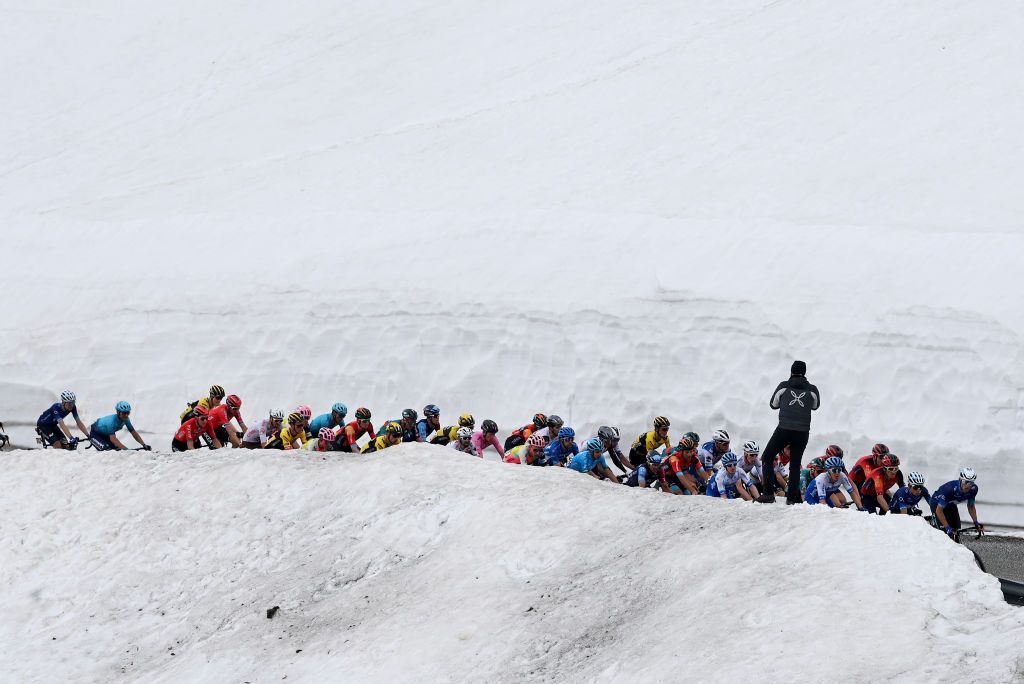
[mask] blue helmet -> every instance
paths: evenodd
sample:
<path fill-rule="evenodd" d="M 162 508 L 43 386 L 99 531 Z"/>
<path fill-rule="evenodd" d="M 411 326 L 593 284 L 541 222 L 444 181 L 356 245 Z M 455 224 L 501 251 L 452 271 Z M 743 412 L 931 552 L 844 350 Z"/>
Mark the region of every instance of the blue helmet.
<path fill-rule="evenodd" d="M 728 452 L 722 456 L 721 460 L 722 466 L 736 465 L 738 461 L 737 457 L 733 452 Z"/>
<path fill-rule="evenodd" d="M 131 413 L 132 408 L 129 402 L 125 401 L 119 401 L 115 407 L 115 411 L 118 412 Z"/>
<path fill-rule="evenodd" d="M 587 441 L 586 446 L 587 451 L 594 453 L 604 451 L 604 445 L 602 441 L 599 437 L 592 437 Z M 572 431 L 572 428 L 563 428 L 563 430 L 567 430 Z M 561 437 L 561 430 L 560 435 Z"/>
<path fill-rule="evenodd" d="M 558 433 L 558 439 L 562 439 L 566 438 L 573 439 L 575 436 L 575 432 L 573 428 L 569 427 L 561 427 Z"/>
<path fill-rule="evenodd" d="M 836 468 L 845 469 L 844 463 L 841 457 L 836 456 L 832 456 L 825 460 L 825 467 L 830 470 Z"/>
<path fill-rule="evenodd" d="M 655 467 L 659 466 L 663 462 L 664 455 L 660 452 L 653 450 L 647 454 L 647 461 L 650 466 Z"/>
<path fill-rule="evenodd" d="M 343 403 L 339 402 L 332 405 L 332 412 L 340 413 L 342 416 L 346 416 L 348 411 L 347 406 Z"/>
<path fill-rule="evenodd" d="M 437 405 L 431 404 L 427 404 L 423 410 L 423 414 L 428 417 L 434 416 L 438 416 L 441 410 Z"/>

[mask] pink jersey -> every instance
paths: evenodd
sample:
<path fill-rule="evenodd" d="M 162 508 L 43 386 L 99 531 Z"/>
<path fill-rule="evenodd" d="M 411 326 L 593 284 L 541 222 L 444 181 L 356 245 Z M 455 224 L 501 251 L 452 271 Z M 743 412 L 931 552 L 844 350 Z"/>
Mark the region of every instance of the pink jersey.
<path fill-rule="evenodd" d="M 472 437 L 472 443 L 478 454 L 482 456 L 484 449 L 489 445 L 494 447 L 502 459 L 504 459 L 505 453 L 503 447 L 496 434 L 492 433 L 485 433 L 482 431 L 475 431 Z"/>

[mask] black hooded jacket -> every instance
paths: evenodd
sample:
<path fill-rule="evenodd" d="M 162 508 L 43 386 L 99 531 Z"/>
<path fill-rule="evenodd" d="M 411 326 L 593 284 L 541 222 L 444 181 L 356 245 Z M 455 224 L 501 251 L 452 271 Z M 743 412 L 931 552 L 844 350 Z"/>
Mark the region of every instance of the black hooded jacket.
<path fill-rule="evenodd" d="M 818 409 L 820 402 L 820 395 L 816 386 L 810 384 L 804 376 L 794 375 L 778 385 L 770 401 L 771 408 L 779 411 L 779 428 L 803 432 L 809 432 L 811 420 L 811 412 Z"/>

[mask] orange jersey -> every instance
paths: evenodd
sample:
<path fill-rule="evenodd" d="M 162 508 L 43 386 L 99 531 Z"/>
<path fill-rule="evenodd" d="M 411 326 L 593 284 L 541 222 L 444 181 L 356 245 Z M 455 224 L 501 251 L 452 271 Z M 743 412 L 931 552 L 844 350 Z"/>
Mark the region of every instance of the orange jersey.
<path fill-rule="evenodd" d="M 176 433 L 174 439 L 180 442 L 187 443 L 189 440 L 195 442 L 205 430 L 199 427 L 196 418 L 191 418 L 181 425 L 179 429 Z"/>
<path fill-rule="evenodd" d="M 867 496 L 877 496 L 883 494 L 898 482 L 897 472 L 890 475 L 884 468 L 877 468 L 872 471 L 860 488 L 861 494 Z"/>

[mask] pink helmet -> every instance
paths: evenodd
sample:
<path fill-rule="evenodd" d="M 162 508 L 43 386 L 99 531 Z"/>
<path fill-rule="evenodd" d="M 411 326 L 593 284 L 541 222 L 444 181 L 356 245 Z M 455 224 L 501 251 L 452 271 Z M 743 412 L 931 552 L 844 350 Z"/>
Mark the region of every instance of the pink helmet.
<path fill-rule="evenodd" d="M 335 436 L 334 431 L 328 427 L 324 427 L 319 430 L 318 437 L 321 439 L 329 441 L 333 441 Z"/>
<path fill-rule="evenodd" d="M 547 442 L 543 436 L 539 434 L 533 434 L 527 441 L 527 445 L 531 447 L 543 448 L 547 446 Z"/>
<path fill-rule="evenodd" d="M 312 411 L 310 407 L 306 405 L 299 405 L 296 410 L 304 419 L 309 420 L 312 416 Z"/>

